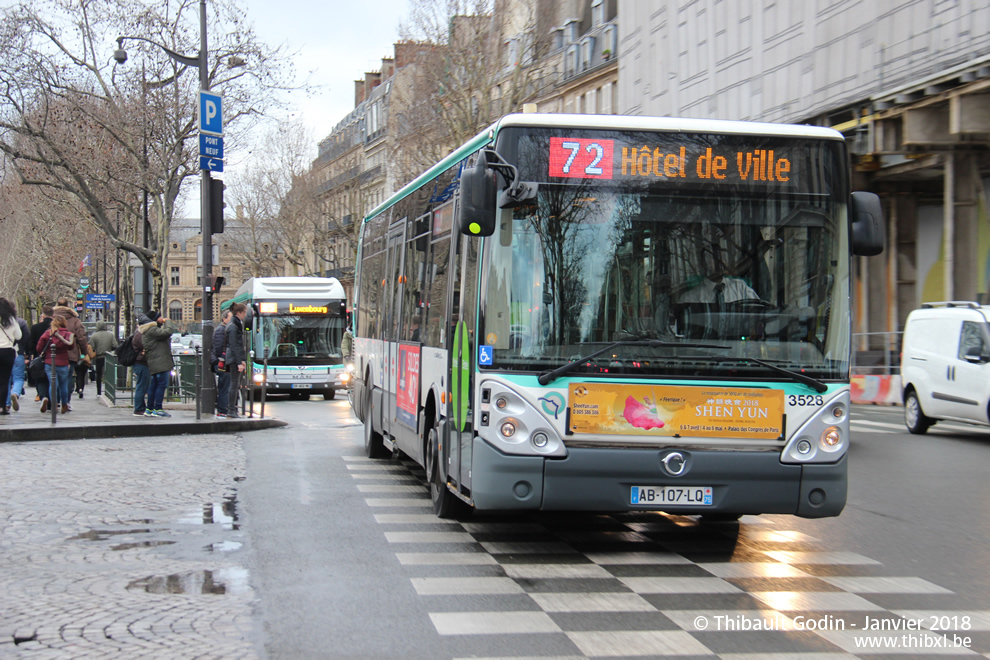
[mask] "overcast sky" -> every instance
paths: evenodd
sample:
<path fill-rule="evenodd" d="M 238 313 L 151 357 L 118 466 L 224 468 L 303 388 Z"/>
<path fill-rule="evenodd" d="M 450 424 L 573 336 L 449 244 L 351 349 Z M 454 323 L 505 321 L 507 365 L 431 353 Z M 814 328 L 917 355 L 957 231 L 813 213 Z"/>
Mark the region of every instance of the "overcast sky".
<path fill-rule="evenodd" d="M 308 78 L 312 85 L 307 91 L 292 92 L 290 99 L 317 142 L 327 136 L 335 125 L 354 108 L 354 80 L 363 78 L 363 72 L 380 70 L 382 57 L 391 57 L 394 43 L 398 37 L 398 26 L 408 15 L 408 0 L 241 0 L 248 19 L 252 22 L 259 37 L 272 45 L 287 43 L 291 52 L 296 52 L 294 59 L 299 84 Z"/>

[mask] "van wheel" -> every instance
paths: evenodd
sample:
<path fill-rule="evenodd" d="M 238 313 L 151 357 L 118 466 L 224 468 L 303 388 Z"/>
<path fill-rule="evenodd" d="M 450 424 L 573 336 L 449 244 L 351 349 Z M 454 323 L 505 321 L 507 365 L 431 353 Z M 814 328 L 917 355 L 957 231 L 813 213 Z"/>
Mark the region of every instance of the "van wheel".
<path fill-rule="evenodd" d="M 914 390 L 910 390 L 905 397 L 905 423 L 910 433 L 915 434 L 925 434 L 934 421 L 924 414 L 918 397 Z"/>
<path fill-rule="evenodd" d="M 460 519 L 470 515 L 472 508 L 453 494 L 447 487 L 446 483 L 441 474 L 439 463 L 440 459 L 439 446 L 440 433 L 438 425 L 434 425 L 429 432 L 426 453 L 426 469 L 433 508 L 435 515 L 443 519 Z"/>

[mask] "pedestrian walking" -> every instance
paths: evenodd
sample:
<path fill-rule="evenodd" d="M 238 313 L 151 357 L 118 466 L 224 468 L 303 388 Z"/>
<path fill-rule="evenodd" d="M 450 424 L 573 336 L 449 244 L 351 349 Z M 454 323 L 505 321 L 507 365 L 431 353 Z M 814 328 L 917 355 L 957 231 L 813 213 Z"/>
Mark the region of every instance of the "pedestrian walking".
<path fill-rule="evenodd" d="M 156 323 L 145 315 L 141 315 L 138 319 L 138 329 L 134 334 L 132 345 L 137 354 L 136 361 L 132 368 L 132 373 L 134 392 L 134 406 L 133 415 L 138 416 L 144 416 L 148 408 L 147 403 L 147 394 L 150 382 L 150 374 L 146 354 L 144 350 L 142 329 L 146 327 L 151 328 Z"/>
<path fill-rule="evenodd" d="M 73 389 L 82 399 L 88 371 L 88 367 L 81 358 L 89 354 L 89 345 L 86 331 L 75 310 L 70 307 L 68 298 L 60 297 L 54 310 L 55 316 L 63 316 L 65 320 L 65 327 L 75 335 L 75 343 L 69 350 L 70 378 L 75 377 Z"/>
<path fill-rule="evenodd" d="M 52 320 L 50 328 L 44 333 L 35 348 L 44 357 L 46 373 L 50 383 L 55 379 L 56 389 L 56 400 L 50 404 L 60 406 L 62 415 L 72 410 L 69 405 L 70 395 L 70 367 L 69 352 L 71 347 L 75 344 L 76 336 L 66 328 L 65 316 L 55 315 Z M 47 394 L 42 399 L 40 411 L 47 412 L 50 401 Z M 54 363 L 53 365 L 52 347 L 54 346 Z"/>
<path fill-rule="evenodd" d="M 105 366 L 106 354 L 111 351 L 117 348 L 118 344 L 116 335 L 108 330 L 105 322 L 101 321 L 97 323 L 96 330 L 90 338 L 90 346 L 95 355 L 93 359 L 95 368 L 97 395 L 101 395 Z"/>
<path fill-rule="evenodd" d="M 17 321 L 16 310 L 12 303 L 5 298 L 0 298 L 0 400 L 5 404 L 0 411 L 1 415 L 9 415 L 8 399 L 11 375 L 17 355 L 17 342 L 22 336 L 22 330 Z"/>
<path fill-rule="evenodd" d="M 231 311 L 228 309 L 223 311 L 220 322 L 214 332 L 212 346 L 211 367 L 217 378 L 216 415 L 220 419 L 228 415 L 228 400 L 230 385 L 230 375 L 226 370 L 225 356 L 226 346 L 226 328 L 232 317 Z"/>
<path fill-rule="evenodd" d="M 148 400 L 145 416 L 154 417 L 171 417 L 163 408 L 163 403 L 171 372 L 174 366 L 174 362 L 171 352 L 171 336 L 178 330 L 168 319 L 163 317 L 156 311 L 150 311 L 147 317 L 154 322 L 141 328 L 143 346 L 150 375 L 150 384 L 148 390 Z"/>
<path fill-rule="evenodd" d="M 225 338 L 226 354 L 225 367 L 230 376 L 227 404 L 227 418 L 237 418 L 237 399 L 243 376 L 246 370 L 246 359 L 243 340 L 243 322 L 247 312 L 246 306 L 242 303 L 233 303 L 230 308 L 232 316 L 225 329 Z"/>
<path fill-rule="evenodd" d="M 27 367 L 32 353 L 30 329 L 24 319 L 16 317 L 17 322 L 21 330 L 21 335 L 16 344 L 16 354 L 10 379 L 10 384 L 6 401 L 6 407 L 18 412 L 20 408 L 19 398 L 23 395 Z"/>
<path fill-rule="evenodd" d="M 43 305 L 42 310 L 43 319 L 39 322 L 31 326 L 31 353 L 32 361 L 29 367 L 29 374 L 36 389 L 37 395 L 34 401 L 39 402 L 48 395 L 50 387 L 45 370 L 43 355 L 35 349 L 42 336 L 50 327 L 53 315 L 53 305 Z"/>

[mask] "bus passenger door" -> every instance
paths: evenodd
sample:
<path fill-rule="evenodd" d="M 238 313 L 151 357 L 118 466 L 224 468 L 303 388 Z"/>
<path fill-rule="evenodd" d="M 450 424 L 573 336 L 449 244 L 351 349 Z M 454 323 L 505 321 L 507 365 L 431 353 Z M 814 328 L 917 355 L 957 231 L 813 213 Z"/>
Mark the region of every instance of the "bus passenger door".
<path fill-rule="evenodd" d="M 452 240 L 449 324 L 450 367 L 449 378 L 450 404 L 448 410 L 448 437 L 444 443 L 449 478 L 457 483 L 460 491 L 467 495 L 470 491 L 474 432 L 473 414 L 474 408 L 475 363 L 477 348 L 475 332 L 477 293 L 477 259 L 478 239 L 455 235 Z"/>
<path fill-rule="evenodd" d="M 383 398 L 383 428 L 394 434 L 394 422 L 396 415 L 396 403 L 398 372 L 398 334 L 401 315 L 402 287 L 399 276 L 403 271 L 404 244 L 406 219 L 402 218 L 390 227 L 387 236 L 385 282 L 383 289 L 383 324 L 384 354 L 383 387 L 385 394 Z"/>

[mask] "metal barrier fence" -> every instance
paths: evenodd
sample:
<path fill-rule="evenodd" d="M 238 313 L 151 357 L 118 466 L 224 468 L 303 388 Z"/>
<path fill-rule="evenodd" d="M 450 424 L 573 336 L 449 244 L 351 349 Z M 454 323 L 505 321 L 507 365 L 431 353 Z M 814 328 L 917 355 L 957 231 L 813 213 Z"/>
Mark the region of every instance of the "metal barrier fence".
<path fill-rule="evenodd" d="M 175 363 L 166 392 L 165 402 L 184 403 L 195 402 L 197 406 L 197 420 L 202 415 L 212 416 L 213 410 L 200 410 L 197 395 L 200 385 L 202 357 L 198 352 L 194 355 L 173 355 Z M 112 405 L 118 405 L 118 401 L 133 407 L 134 399 L 133 369 L 119 365 L 115 354 L 110 353 L 106 354 L 103 387 L 104 395 L 109 399 Z M 265 406 L 265 390 L 255 382 L 249 368 L 239 388 L 239 406 L 241 415 L 253 418 L 256 414 L 252 402 L 260 399 L 261 407 L 259 418 L 264 418 Z M 267 360 L 262 374 L 267 378 Z"/>
<path fill-rule="evenodd" d="M 173 357 L 175 363 L 166 392 L 165 401 L 175 403 L 187 403 L 196 401 L 197 383 L 200 359 L 198 355 L 178 355 Z M 133 407 L 134 399 L 133 369 L 119 365 L 114 354 L 110 353 L 106 355 L 103 386 L 104 394 L 115 406 L 119 400 L 125 401 Z"/>
<path fill-rule="evenodd" d="M 866 346 L 866 350 L 853 350 L 850 384 L 852 402 L 857 403 L 864 403 L 890 405 L 898 405 L 902 402 L 900 366 L 900 357 L 902 332 L 853 333 L 853 347 Z"/>
<path fill-rule="evenodd" d="M 856 333 L 852 335 L 854 349 L 852 356 L 851 374 L 856 375 L 900 375 L 900 358 L 901 344 L 903 332 L 872 332 L 870 333 Z M 859 345 L 868 347 L 858 350 Z"/>

